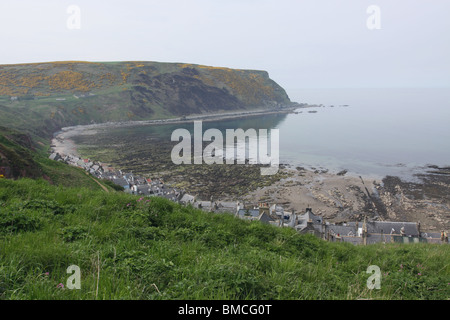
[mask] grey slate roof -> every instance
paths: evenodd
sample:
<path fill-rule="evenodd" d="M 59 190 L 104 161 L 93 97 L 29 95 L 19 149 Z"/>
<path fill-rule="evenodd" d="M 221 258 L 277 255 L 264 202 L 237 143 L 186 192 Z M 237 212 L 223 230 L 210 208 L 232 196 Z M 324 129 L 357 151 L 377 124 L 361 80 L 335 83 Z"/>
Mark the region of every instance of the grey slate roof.
<path fill-rule="evenodd" d="M 221 207 L 232 209 L 236 209 L 237 205 L 237 202 L 230 202 L 220 201 L 219 203 L 218 201 L 218 206 Z"/>
<path fill-rule="evenodd" d="M 275 220 L 271 218 L 267 213 L 264 212 L 259 215 L 258 220 L 264 223 L 269 223 L 274 221 Z"/>
<path fill-rule="evenodd" d="M 117 185 L 124 187 L 129 187 L 128 182 L 123 178 L 116 178 L 111 181 Z"/>
<path fill-rule="evenodd" d="M 193 202 L 194 202 L 195 197 L 191 195 L 187 194 L 184 194 L 180 201 L 184 203 Z"/>
<path fill-rule="evenodd" d="M 341 236 L 355 236 L 357 235 L 357 231 L 355 226 L 351 226 L 335 225 L 329 225 L 325 227 L 327 231 L 329 230 L 333 233 L 337 235 L 338 234 Z"/>
<path fill-rule="evenodd" d="M 322 217 L 314 215 L 310 209 L 306 209 L 308 210 L 303 214 L 298 215 L 297 218 L 297 224 L 295 228 L 300 232 L 307 227 L 308 223 L 309 222 L 313 224 L 317 230 L 316 226 L 320 226 L 320 231 L 321 229 L 321 225 L 323 220 Z"/>
<path fill-rule="evenodd" d="M 60 155 L 58 154 L 60 153 L 52 153 L 49 157 L 49 159 L 57 161 L 57 160 L 61 159 Z"/>
<path fill-rule="evenodd" d="M 406 236 L 419 236 L 419 232 L 416 223 L 410 222 L 401 222 L 379 221 L 371 221 L 367 223 L 367 230 L 369 234 L 371 233 L 396 234 L 400 234 L 400 230 L 403 226 Z"/>

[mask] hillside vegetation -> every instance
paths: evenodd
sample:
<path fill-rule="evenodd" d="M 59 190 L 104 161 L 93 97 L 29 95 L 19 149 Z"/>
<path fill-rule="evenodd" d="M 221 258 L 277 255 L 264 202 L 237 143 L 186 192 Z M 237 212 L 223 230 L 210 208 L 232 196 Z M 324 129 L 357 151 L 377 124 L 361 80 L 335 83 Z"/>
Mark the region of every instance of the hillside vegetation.
<path fill-rule="evenodd" d="M 0 178 L 16 179 L 26 177 L 36 179 L 41 178 L 46 180 L 53 184 L 65 187 L 84 187 L 96 190 L 103 189 L 101 186 L 105 187 L 108 191 L 114 189 L 108 186 L 104 186 L 104 182 L 100 182 L 94 177 L 87 175 L 85 171 L 79 168 L 72 167 L 65 164 L 48 159 L 48 155 L 45 151 L 44 145 L 41 145 L 33 140 L 30 135 L 0 126 Z"/>
<path fill-rule="evenodd" d="M 188 64 L 148 62 L 87 62 L 68 61 L 62 62 L 4 65 L 0 65 L 0 125 L 9 125 L 32 134 L 47 138 L 60 127 L 97 122 L 154 119 L 205 113 L 260 108 L 272 108 L 291 103 L 284 89 L 270 79 L 268 73 L 263 71 L 231 69 Z"/>
<path fill-rule="evenodd" d="M 243 221 L 228 214 L 213 214 L 176 204 L 162 198 L 145 199 L 120 192 L 109 193 L 81 188 L 66 188 L 50 185 L 47 181 L 23 179 L 15 181 L 2 179 L 0 183 L 0 299 L 368 299 L 448 299 L 450 295 L 450 257 L 447 246 L 424 244 L 382 244 L 363 247 L 344 243 L 329 243 L 308 235 L 300 235 L 290 228 L 279 228 L 256 222 Z M 68 290 L 66 269 L 73 264 L 81 269 L 81 290 Z M 382 272 L 381 289 L 368 290 L 366 284 L 370 275 L 365 272 L 370 265 L 378 265 Z"/>

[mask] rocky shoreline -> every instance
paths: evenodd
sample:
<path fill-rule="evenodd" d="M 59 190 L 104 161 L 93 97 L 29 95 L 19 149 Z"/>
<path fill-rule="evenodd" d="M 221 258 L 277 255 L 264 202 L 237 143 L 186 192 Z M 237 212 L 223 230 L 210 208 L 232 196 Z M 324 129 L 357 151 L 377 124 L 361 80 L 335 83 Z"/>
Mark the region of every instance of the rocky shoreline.
<path fill-rule="evenodd" d="M 103 162 L 111 162 L 114 167 L 163 179 L 196 195 L 201 199 L 208 200 L 212 197 L 225 201 L 243 201 L 249 203 L 267 202 L 280 204 L 296 212 L 304 212 L 305 208 L 313 208 L 314 212 L 333 222 L 362 221 L 364 214 L 373 220 L 420 222 L 424 230 L 433 231 L 450 230 L 450 179 L 449 168 L 442 168 L 435 166 L 429 166 L 428 171 L 415 175 L 418 181 L 412 182 L 405 181 L 398 177 L 387 176 L 382 178 L 359 176 L 345 170 L 335 173 L 329 172 L 325 167 L 313 170 L 282 164 L 277 175 L 266 179 L 261 178 L 258 166 L 242 165 L 229 166 L 218 165 L 174 166 L 170 159 L 171 144 L 164 141 L 153 140 L 140 149 L 137 145 L 133 154 L 128 154 L 125 147 L 118 145 L 116 141 L 106 141 L 105 136 L 98 138 L 96 134 L 101 129 L 109 127 L 178 123 L 196 120 L 210 121 L 245 116 L 260 115 L 262 111 L 253 111 L 245 114 L 237 113 L 203 115 L 174 119 L 91 125 L 65 128 L 56 134 L 52 142 L 52 150 L 61 154 L 78 154 L 78 146 L 74 140 L 85 138 L 91 140 L 99 139 L 92 144 L 103 145 L 97 150 L 90 150 L 95 154 L 109 159 L 98 159 L 91 154 L 88 156 Z M 280 110 L 263 111 L 266 112 L 293 112 L 293 108 Z M 128 141 L 121 141 L 126 146 Z"/>

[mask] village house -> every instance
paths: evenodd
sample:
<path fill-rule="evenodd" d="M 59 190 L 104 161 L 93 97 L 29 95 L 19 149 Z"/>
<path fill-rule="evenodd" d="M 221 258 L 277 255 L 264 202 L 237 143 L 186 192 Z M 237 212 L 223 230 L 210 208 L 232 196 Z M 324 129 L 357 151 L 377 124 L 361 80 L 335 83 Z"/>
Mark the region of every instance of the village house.
<path fill-rule="evenodd" d="M 215 204 L 213 202 L 209 201 L 195 201 L 193 204 L 194 208 L 200 209 L 209 212 L 213 212 L 215 208 Z"/>
<path fill-rule="evenodd" d="M 121 178 L 114 178 L 113 177 L 112 182 L 115 184 L 124 188 L 125 190 L 130 189 L 129 184 L 123 177 L 119 177 Z"/>
<path fill-rule="evenodd" d="M 186 193 L 187 194 L 184 194 L 180 200 L 180 203 L 184 205 L 188 205 L 189 204 L 193 205 L 195 201 L 195 196 L 191 195 L 190 195 Z"/>
<path fill-rule="evenodd" d="M 238 202 L 226 201 L 216 201 L 215 204 L 214 208 L 214 212 L 219 213 L 224 213 L 229 212 L 231 213 L 236 212 L 238 204 L 236 203 Z"/>
<path fill-rule="evenodd" d="M 59 159 L 63 159 L 62 158 L 59 153 L 52 153 L 49 157 L 49 159 L 56 161 L 61 160 Z"/>

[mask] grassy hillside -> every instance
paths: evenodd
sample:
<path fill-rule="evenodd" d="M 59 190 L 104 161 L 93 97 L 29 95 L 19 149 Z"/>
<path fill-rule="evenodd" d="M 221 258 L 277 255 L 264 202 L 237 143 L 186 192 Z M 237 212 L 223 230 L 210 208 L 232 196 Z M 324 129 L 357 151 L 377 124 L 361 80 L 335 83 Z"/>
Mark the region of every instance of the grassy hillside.
<path fill-rule="evenodd" d="M 48 154 L 44 151 L 44 147 L 38 143 L 34 142 L 29 134 L 25 134 L 17 131 L 0 126 L 0 174 L 3 174 L 4 178 L 15 179 L 24 177 L 33 178 L 43 178 L 53 184 L 65 187 L 84 187 L 96 190 L 103 189 L 99 184 L 103 185 L 103 182 L 99 182 L 94 177 L 86 175 L 85 171 L 81 169 L 69 166 L 65 164 L 48 159 Z M 113 189 L 106 186 L 108 191 Z"/>
<path fill-rule="evenodd" d="M 188 64 L 145 62 L 110 62 L 100 63 L 68 61 L 60 62 L 6 65 L 0 65 L 0 125 L 8 125 L 35 135 L 48 137 L 61 127 L 96 122 L 153 119 L 212 112 L 258 108 L 268 108 L 291 103 L 285 91 L 269 77 L 268 73 L 264 71 L 230 69 Z"/>
<path fill-rule="evenodd" d="M 363 298 L 384 299 L 448 299 L 450 295 L 450 257 L 447 246 L 426 244 L 404 245 L 392 244 L 358 247 L 344 243 L 328 243 L 311 236 L 301 236 L 289 227 L 281 229 L 256 222 L 246 222 L 227 214 L 211 214 L 175 204 L 161 198 L 142 199 L 123 193 L 108 193 L 81 188 L 70 189 L 49 185 L 46 181 L 25 179 L 14 181 L 2 179 L 0 183 L 0 299 L 359 299 Z M 382 272 L 381 289 L 371 291 L 365 286 L 369 275 L 365 272 L 370 265 L 378 265 Z M 65 271 L 72 264 L 81 268 L 81 290 L 69 290 L 65 284 L 70 275 Z"/>

